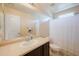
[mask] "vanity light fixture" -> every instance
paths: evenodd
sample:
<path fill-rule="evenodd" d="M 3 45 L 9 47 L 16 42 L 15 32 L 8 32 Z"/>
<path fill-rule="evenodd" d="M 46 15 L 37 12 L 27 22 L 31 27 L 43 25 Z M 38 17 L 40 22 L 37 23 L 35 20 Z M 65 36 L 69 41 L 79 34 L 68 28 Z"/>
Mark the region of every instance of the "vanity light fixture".
<path fill-rule="evenodd" d="M 31 9 L 36 10 L 37 10 L 37 8 L 31 4 L 29 3 L 21 3 L 21 5 L 23 5 Z"/>

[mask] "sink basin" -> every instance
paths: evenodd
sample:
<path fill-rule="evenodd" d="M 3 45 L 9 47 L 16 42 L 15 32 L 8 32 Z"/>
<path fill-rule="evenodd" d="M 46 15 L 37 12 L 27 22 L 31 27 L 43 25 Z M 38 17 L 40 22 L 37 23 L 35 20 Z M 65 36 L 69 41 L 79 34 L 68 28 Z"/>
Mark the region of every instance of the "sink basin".
<path fill-rule="evenodd" d="M 21 43 L 21 47 L 23 48 L 26 47 L 30 47 L 28 46 L 33 45 L 37 43 L 38 43 L 38 41 L 33 39 L 31 40 L 27 40 Z"/>

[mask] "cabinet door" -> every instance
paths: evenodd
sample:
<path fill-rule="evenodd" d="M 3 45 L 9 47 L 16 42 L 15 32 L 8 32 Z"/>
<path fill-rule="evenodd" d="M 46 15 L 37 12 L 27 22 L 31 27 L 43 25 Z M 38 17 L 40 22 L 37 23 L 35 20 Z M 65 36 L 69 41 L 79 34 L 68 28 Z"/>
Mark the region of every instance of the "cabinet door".
<path fill-rule="evenodd" d="M 42 47 L 43 51 L 43 56 L 49 56 L 49 42 L 47 43 L 44 45 L 43 44 L 43 49 Z"/>
<path fill-rule="evenodd" d="M 23 56 L 42 56 L 43 55 L 42 52 L 42 46 L 32 51 L 25 55 Z"/>
<path fill-rule="evenodd" d="M 27 54 L 23 55 L 26 56 L 49 56 L 49 42 L 45 44 L 32 51 Z"/>

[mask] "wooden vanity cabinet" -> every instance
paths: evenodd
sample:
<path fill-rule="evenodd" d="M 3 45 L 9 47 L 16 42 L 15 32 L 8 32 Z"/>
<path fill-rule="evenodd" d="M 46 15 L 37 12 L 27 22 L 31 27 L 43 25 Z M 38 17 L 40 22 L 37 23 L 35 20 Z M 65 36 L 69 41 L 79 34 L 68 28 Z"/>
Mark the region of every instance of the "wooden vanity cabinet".
<path fill-rule="evenodd" d="M 43 45 L 30 52 L 24 55 L 25 56 L 49 56 L 49 42 L 48 42 Z"/>

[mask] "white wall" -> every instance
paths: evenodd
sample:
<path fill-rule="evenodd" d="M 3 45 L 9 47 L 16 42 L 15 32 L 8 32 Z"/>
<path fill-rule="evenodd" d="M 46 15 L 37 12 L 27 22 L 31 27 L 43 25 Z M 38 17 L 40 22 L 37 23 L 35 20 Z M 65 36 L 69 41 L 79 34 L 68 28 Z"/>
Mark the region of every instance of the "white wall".
<path fill-rule="evenodd" d="M 72 51 L 76 54 L 79 55 L 79 15 L 77 15 L 73 16 L 64 18 L 57 19 L 55 20 L 50 20 L 53 22 L 50 22 L 50 36 L 52 39 L 52 41 L 60 47 L 62 47 L 62 48 L 67 50 Z"/>

